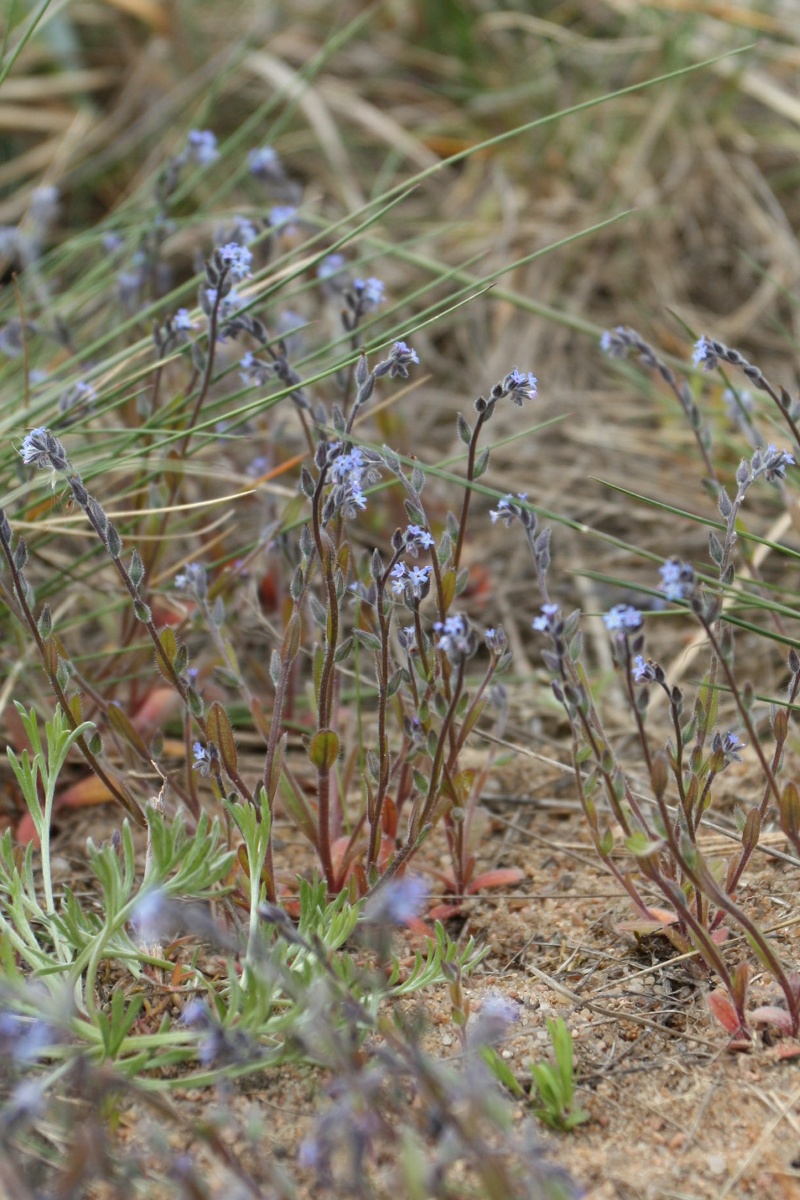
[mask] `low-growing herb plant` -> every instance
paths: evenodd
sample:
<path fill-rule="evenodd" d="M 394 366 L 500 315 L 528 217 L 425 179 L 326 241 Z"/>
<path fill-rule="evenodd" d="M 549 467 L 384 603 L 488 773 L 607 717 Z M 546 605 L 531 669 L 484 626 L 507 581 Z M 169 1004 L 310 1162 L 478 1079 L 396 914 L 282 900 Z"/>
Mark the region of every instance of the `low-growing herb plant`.
<path fill-rule="evenodd" d="M 617 604 L 604 617 L 652 794 L 642 797 L 615 752 L 592 694 L 584 664 L 579 611 L 566 615 L 549 599 L 535 545 L 531 546 L 544 603 L 532 626 L 551 641 L 543 656 L 571 728 L 574 775 L 587 825 L 599 858 L 629 895 L 639 915 L 639 930 L 658 928 L 684 953 L 693 949 L 722 983 L 723 992 L 711 992 L 710 1007 L 736 1037 L 749 1039 L 747 1000 L 749 965 L 745 959 L 730 967 L 723 947 L 730 925 L 740 928 L 762 966 L 781 988 L 787 1008 L 762 1007 L 749 1014 L 750 1021 L 768 1021 L 795 1035 L 800 1027 L 800 975 L 784 965 L 774 945 L 737 899 L 736 890 L 770 813 L 777 812 L 786 836 L 797 846 L 798 793 L 794 781 L 778 784 L 788 733 L 788 707 L 794 704 L 800 684 L 800 661 L 794 649 L 789 654 L 788 705 L 773 703 L 769 714 L 774 748 L 765 751 L 757 728 L 752 685 L 740 686 L 733 668 L 735 619 L 726 610 L 726 601 L 758 598 L 758 583 L 735 587 L 734 549 L 739 538 L 742 508 L 749 489 L 760 480 L 783 488 L 787 470 L 795 461 L 793 452 L 762 442 L 739 464 L 733 498 L 716 478 L 710 456 L 711 439 L 689 390 L 634 331 L 619 328 L 603 336 L 602 348 L 614 358 L 633 350 L 674 389 L 695 430 L 722 519 L 720 534 L 709 532 L 709 550 L 714 574 L 698 572 L 692 564 L 673 558 L 662 563 L 659 591 L 667 601 L 690 612 L 705 634 L 710 662 L 691 706 L 658 663 L 645 657 L 644 614 L 632 605 Z M 711 805 L 718 779 L 745 747 L 736 730 L 718 728 L 718 701 L 723 691 L 730 696 L 764 775 L 761 798 L 740 815 L 741 850 L 722 865 L 707 861 L 698 842 L 704 815 Z M 698 341 L 693 361 L 708 371 L 723 362 L 742 368 L 752 384 L 771 396 L 797 444 L 797 404 L 785 390 L 777 390 L 738 353 L 705 337 Z M 662 746 L 655 745 L 646 723 L 652 689 L 660 690 L 667 702 L 671 732 Z M 528 527 L 527 499 L 508 496 L 499 509 L 504 520 Z M 792 610 L 762 601 L 759 606 L 777 617 Z M 668 908 L 655 907 L 646 893 L 657 890 Z M 615 840 L 622 835 L 622 855 Z"/>
<path fill-rule="evenodd" d="M 561 1017 L 547 1019 L 547 1030 L 551 1043 L 554 1059 L 553 1063 L 530 1063 L 529 1068 L 533 1078 L 532 1097 L 539 1105 L 535 1112 L 545 1123 L 558 1130 L 566 1132 L 587 1121 L 590 1114 L 575 1104 L 574 1056 L 572 1035 Z"/>

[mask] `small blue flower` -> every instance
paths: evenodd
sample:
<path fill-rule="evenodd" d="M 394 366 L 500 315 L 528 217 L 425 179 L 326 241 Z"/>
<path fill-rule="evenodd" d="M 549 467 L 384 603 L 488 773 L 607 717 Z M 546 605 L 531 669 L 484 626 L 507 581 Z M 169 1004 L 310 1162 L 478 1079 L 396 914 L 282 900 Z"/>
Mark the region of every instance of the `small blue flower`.
<path fill-rule="evenodd" d="M 275 229 L 282 228 L 286 231 L 290 228 L 297 217 L 297 207 L 289 205 L 277 205 L 270 210 L 269 217 L 270 226 Z"/>
<path fill-rule="evenodd" d="M 390 365 L 389 370 L 389 378 L 409 378 L 408 366 L 412 364 L 419 364 L 419 355 L 402 340 L 394 344 L 389 356 Z"/>
<path fill-rule="evenodd" d="M 514 514 L 511 505 L 513 498 L 510 493 L 498 501 L 496 509 L 490 510 L 490 518 L 493 525 L 499 519 L 503 519 L 506 525 L 511 525 Z"/>
<path fill-rule="evenodd" d="M 364 921 L 370 924 L 405 925 L 419 915 L 430 890 L 425 881 L 419 877 L 407 875 L 389 880 L 372 898 L 368 898 L 364 911 Z"/>
<path fill-rule="evenodd" d="M 418 548 L 429 549 L 434 546 L 435 542 L 431 533 L 420 526 L 415 524 L 408 524 L 406 531 L 406 548 L 415 556 Z"/>
<path fill-rule="evenodd" d="M 507 637 L 502 627 L 487 629 L 484 634 L 487 649 L 496 656 L 501 656 L 505 651 L 507 647 Z"/>
<path fill-rule="evenodd" d="M 208 130 L 193 130 L 188 133 L 187 144 L 187 155 L 190 160 L 201 166 L 206 166 L 215 161 L 218 155 L 216 134 Z"/>
<path fill-rule="evenodd" d="M 692 595 L 696 586 L 695 572 L 691 565 L 675 558 L 665 562 L 658 570 L 661 577 L 661 585 L 660 589 L 668 600 L 679 601 L 686 599 Z"/>
<path fill-rule="evenodd" d="M 242 217 L 236 217 L 233 223 L 232 230 L 232 240 L 238 243 L 246 246 L 257 239 L 259 232 L 256 226 L 250 219 Z"/>
<path fill-rule="evenodd" d="M 284 177 L 284 171 L 277 152 L 271 146 L 267 146 L 249 151 L 247 158 L 248 168 L 251 174 L 257 178 L 272 182 L 280 182 Z"/>
<path fill-rule="evenodd" d="M 185 567 L 182 572 L 175 577 L 174 584 L 177 589 L 191 592 L 197 599 L 204 600 L 207 595 L 207 580 L 205 567 L 201 564 L 196 562 L 189 562 Z"/>
<path fill-rule="evenodd" d="M 445 653 L 454 665 L 459 665 L 464 659 L 472 656 L 477 648 L 477 640 L 465 617 L 460 614 L 454 614 L 446 618 L 444 622 L 435 622 L 433 628 L 440 635 L 435 648 Z"/>
<path fill-rule="evenodd" d="M 385 285 L 381 280 L 371 276 L 367 280 L 355 279 L 352 285 L 353 291 L 357 297 L 361 298 L 367 308 L 376 308 L 385 300 Z"/>
<path fill-rule="evenodd" d="M 746 746 L 734 732 L 728 731 L 723 736 L 721 740 L 721 747 L 727 761 L 743 761 L 740 752 Z"/>
<path fill-rule="evenodd" d="M 763 468 L 766 480 L 770 482 L 785 479 L 785 470 L 788 465 L 794 465 L 795 460 L 792 454 L 784 450 L 778 450 L 774 444 L 770 444 L 767 448 Z"/>
<path fill-rule="evenodd" d="M 209 751 L 199 742 L 193 743 L 193 750 L 194 762 L 193 769 L 197 770 L 204 777 L 208 776 L 210 773 L 212 759 Z"/>
<path fill-rule="evenodd" d="M 244 301 L 234 287 L 221 298 L 219 303 L 218 312 L 220 318 L 224 319 L 231 316 L 237 309 L 241 307 Z M 214 288 L 206 288 L 205 291 L 209 315 L 217 302 L 218 289 Z"/>
<path fill-rule="evenodd" d="M 398 630 L 398 639 L 402 648 L 409 652 L 416 648 L 416 631 L 415 626 L 409 625 Z"/>
<path fill-rule="evenodd" d="M 620 604 L 615 606 L 603 616 L 603 620 L 608 630 L 613 632 L 618 631 L 636 630 L 640 628 L 643 620 L 641 612 L 632 606 Z"/>
<path fill-rule="evenodd" d="M 322 281 L 329 280 L 343 272 L 346 266 L 346 260 L 343 254 L 337 253 L 333 253 L 322 260 L 317 267 L 317 277 Z"/>
<path fill-rule="evenodd" d="M 713 370 L 717 365 L 718 361 L 718 357 L 714 350 L 712 343 L 704 334 L 696 343 L 693 349 L 692 356 L 692 361 L 694 366 L 707 372 Z"/>
<path fill-rule="evenodd" d="M 408 581 L 415 596 L 419 596 L 422 589 L 427 582 L 432 569 L 430 566 L 421 567 L 415 566 L 412 568 L 408 569 Z"/>
<path fill-rule="evenodd" d="M 517 406 L 522 406 L 525 399 L 532 400 L 537 397 L 537 381 L 533 374 L 520 372 L 516 367 L 503 380 L 503 389 Z"/>
<path fill-rule="evenodd" d="M 637 683 L 648 681 L 652 681 L 655 677 L 655 673 L 652 666 L 643 659 L 642 655 L 637 655 L 634 659 L 632 671 L 633 680 Z"/>
<path fill-rule="evenodd" d="M 38 469 L 51 468 L 55 471 L 68 470 L 69 464 L 63 444 L 44 427 L 37 427 L 25 436 L 18 452 L 26 465 L 35 465 Z"/>
<path fill-rule="evenodd" d="M 185 308 L 180 308 L 176 312 L 172 322 L 174 329 L 180 331 L 190 331 L 194 326 L 190 318 L 189 311 Z"/>
<path fill-rule="evenodd" d="M 223 264 L 227 268 L 231 279 L 238 281 L 245 279 L 250 273 L 250 268 L 253 258 L 251 251 L 235 242 L 231 242 L 219 248 L 217 252 Z"/>
<path fill-rule="evenodd" d="M 546 604 L 541 607 L 541 615 L 535 618 L 532 623 L 532 628 L 538 632 L 549 632 L 553 629 L 557 619 L 559 611 L 559 606 L 555 604 Z"/>
<path fill-rule="evenodd" d="M 168 906 L 165 893 L 162 888 L 156 886 L 141 892 L 134 904 L 131 915 L 131 923 L 141 939 L 146 942 L 155 942 L 159 940 L 164 926 Z"/>
<path fill-rule="evenodd" d="M 392 581 L 391 585 L 392 591 L 396 594 L 403 594 L 405 586 L 405 581 L 408 569 L 404 563 L 398 562 L 390 571 L 389 576 Z"/>
<path fill-rule="evenodd" d="M 626 357 L 631 345 L 631 333 L 623 326 L 618 326 L 613 330 L 607 330 L 602 334 L 599 345 L 602 352 L 613 359 Z"/>

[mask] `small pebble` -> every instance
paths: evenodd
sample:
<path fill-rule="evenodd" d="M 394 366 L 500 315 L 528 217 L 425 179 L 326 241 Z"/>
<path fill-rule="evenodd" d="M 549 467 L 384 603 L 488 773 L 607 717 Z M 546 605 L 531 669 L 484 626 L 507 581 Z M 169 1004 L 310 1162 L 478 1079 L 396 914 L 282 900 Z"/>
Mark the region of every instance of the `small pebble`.
<path fill-rule="evenodd" d="M 727 1169 L 727 1163 L 724 1155 L 718 1153 L 709 1155 L 707 1161 L 708 1168 L 711 1174 L 715 1176 L 721 1176 Z"/>

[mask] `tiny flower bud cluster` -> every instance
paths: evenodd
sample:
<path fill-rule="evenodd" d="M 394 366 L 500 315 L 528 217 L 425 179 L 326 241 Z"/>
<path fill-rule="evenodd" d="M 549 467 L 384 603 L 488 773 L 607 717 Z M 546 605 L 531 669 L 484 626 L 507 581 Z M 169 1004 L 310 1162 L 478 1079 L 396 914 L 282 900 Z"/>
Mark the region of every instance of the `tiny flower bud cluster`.
<path fill-rule="evenodd" d="M 659 569 L 661 580 L 660 589 L 668 600 L 675 602 L 685 600 L 691 597 L 696 589 L 696 578 L 694 570 L 691 565 L 676 558 L 672 558 L 666 561 Z"/>
<path fill-rule="evenodd" d="M 205 567 L 201 563 L 191 562 L 184 567 L 182 572 L 175 576 L 174 584 L 177 589 L 191 593 L 197 600 L 202 601 L 207 598 L 207 579 Z"/>
<path fill-rule="evenodd" d="M 477 638 L 464 615 L 456 613 L 446 618 L 444 622 L 435 622 L 433 627 L 435 632 L 439 635 L 436 645 L 437 649 L 445 653 L 452 664 L 458 666 L 465 660 L 473 656 L 477 649 Z"/>

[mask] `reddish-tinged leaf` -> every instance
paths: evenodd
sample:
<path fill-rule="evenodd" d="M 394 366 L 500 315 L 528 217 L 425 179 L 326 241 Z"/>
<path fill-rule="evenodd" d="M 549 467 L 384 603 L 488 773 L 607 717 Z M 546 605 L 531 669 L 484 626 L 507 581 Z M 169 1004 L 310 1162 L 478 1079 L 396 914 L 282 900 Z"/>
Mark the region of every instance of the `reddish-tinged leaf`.
<path fill-rule="evenodd" d="M 237 854 L 237 858 L 240 866 L 245 875 L 249 878 L 250 876 L 250 867 L 246 848 L 243 844 L 238 847 Z"/>
<path fill-rule="evenodd" d="M 677 914 L 669 910 L 653 907 L 648 907 L 647 911 L 650 919 L 640 916 L 628 921 L 618 923 L 616 927 L 620 932 L 631 932 L 640 938 L 663 932 L 670 926 L 677 923 L 678 919 Z"/>
<path fill-rule="evenodd" d="M 17 842 L 22 846 L 27 846 L 31 841 L 38 850 L 39 847 L 39 840 L 31 814 L 27 811 L 22 817 L 18 823 L 14 835 Z"/>
<path fill-rule="evenodd" d="M 455 589 L 457 580 L 455 571 L 451 569 L 444 573 L 442 580 L 443 604 L 445 611 L 449 609 L 453 601 L 455 594 Z"/>
<path fill-rule="evenodd" d="M 430 910 L 428 914 L 429 919 L 443 921 L 461 913 L 463 905 L 456 903 L 454 904 L 445 904 L 437 906 Z"/>
<path fill-rule="evenodd" d="M 410 917 L 402 924 L 411 932 L 430 939 L 435 942 L 435 930 L 420 917 Z"/>
<path fill-rule="evenodd" d="M 156 652 L 156 665 L 163 678 L 169 683 L 174 683 L 174 669 L 170 670 L 177 654 L 177 639 L 173 629 L 170 625 L 165 625 L 159 635 L 159 640 L 163 653 Z"/>
<path fill-rule="evenodd" d="M 397 833 L 398 823 L 398 818 L 397 809 L 392 797 L 386 795 L 381 815 L 383 832 L 391 838 L 395 838 Z"/>
<path fill-rule="evenodd" d="M 741 1027 L 741 1023 L 729 996 L 723 990 L 715 990 L 706 995 L 706 1003 L 712 1014 L 731 1035 L 739 1034 Z"/>
<path fill-rule="evenodd" d="M 138 732 L 146 736 L 150 735 L 157 729 L 163 729 L 166 720 L 182 708 L 181 698 L 172 686 L 167 687 L 157 686 L 152 688 L 131 717 L 131 723 Z"/>
<path fill-rule="evenodd" d="M 279 605 L 280 595 L 278 584 L 278 580 L 275 574 L 268 572 L 262 578 L 257 587 L 259 601 L 263 612 L 272 613 L 276 611 Z"/>
<path fill-rule="evenodd" d="M 525 872 L 518 868 L 497 868 L 483 873 L 474 878 L 467 888 L 467 893 L 472 894 L 487 889 L 516 884 L 525 878 Z"/>
<path fill-rule="evenodd" d="M 333 730 L 323 729 L 317 732 L 312 739 L 309 748 L 309 756 L 314 766 L 321 771 L 329 771 L 336 761 L 339 751 L 339 738 Z"/>
<path fill-rule="evenodd" d="M 251 702 L 251 713 L 255 726 L 266 742 L 269 738 L 270 730 L 270 721 L 266 716 L 260 703 L 256 697 L 252 697 Z"/>
<path fill-rule="evenodd" d="M 758 807 L 753 807 L 748 813 L 742 833 L 742 845 L 749 855 L 754 851 L 758 843 L 761 829 L 761 819 Z"/>
<path fill-rule="evenodd" d="M 472 601 L 474 607 L 484 607 L 495 592 L 494 578 L 490 569 L 482 563 L 473 563 L 468 569 L 468 575 L 466 587 L 461 594 L 464 599 Z"/>
<path fill-rule="evenodd" d="M 57 795 L 54 804 L 54 814 L 65 808 L 73 809 L 96 806 L 110 802 L 115 798 L 102 781 L 95 774 L 90 774 Z M 38 844 L 32 819 L 27 812 L 20 820 L 15 833 L 16 838 L 23 846 L 32 840 L 37 846 Z"/>
<path fill-rule="evenodd" d="M 779 806 L 780 822 L 783 831 L 791 841 L 796 843 L 800 830 L 800 792 L 795 782 L 791 781 L 786 784 L 780 799 Z"/>
<path fill-rule="evenodd" d="M 238 773 L 238 758 L 234 736 L 230 722 L 225 710 L 219 701 L 214 701 L 210 709 L 207 724 L 208 739 L 219 749 L 221 759 L 226 772 L 231 780 L 235 779 Z"/>
<path fill-rule="evenodd" d="M 59 658 L 57 647 L 52 636 L 45 639 L 43 644 L 45 668 L 50 677 L 55 678 L 58 672 Z"/>
<path fill-rule="evenodd" d="M 649 916 L 663 925 L 671 925 L 677 923 L 678 919 L 677 914 L 672 911 L 650 906 L 647 911 Z"/>
<path fill-rule="evenodd" d="M 750 1012 L 749 1017 L 756 1024 L 771 1025 L 784 1034 L 792 1034 L 796 1032 L 792 1027 L 792 1019 L 790 1014 L 787 1010 L 777 1006 L 766 1005 L 758 1008 Z"/>
<path fill-rule="evenodd" d="M 782 1060 L 787 1059 L 794 1059 L 800 1057 L 800 1044 L 796 1043 L 792 1044 L 785 1044 L 776 1048 L 777 1052 L 777 1058 Z"/>
<path fill-rule="evenodd" d="M 146 746 L 138 731 L 118 704 L 113 702 L 108 706 L 107 713 L 109 723 L 113 730 L 137 752 L 145 761 L 149 760 L 150 755 Z"/>
<path fill-rule="evenodd" d="M 285 751 L 288 739 L 288 733 L 284 733 L 280 738 L 277 744 L 274 757 L 271 766 L 269 779 L 267 781 L 267 797 L 270 807 L 272 807 L 279 786 Z"/>
<path fill-rule="evenodd" d="M 351 874 L 351 879 L 355 881 L 357 892 L 357 896 L 362 897 L 366 895 L 369 890 L 368 882 L 365 870 L 362 864 L 358 862 L 354 864 Z"/>

